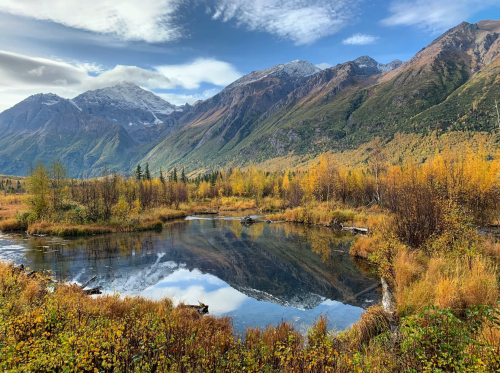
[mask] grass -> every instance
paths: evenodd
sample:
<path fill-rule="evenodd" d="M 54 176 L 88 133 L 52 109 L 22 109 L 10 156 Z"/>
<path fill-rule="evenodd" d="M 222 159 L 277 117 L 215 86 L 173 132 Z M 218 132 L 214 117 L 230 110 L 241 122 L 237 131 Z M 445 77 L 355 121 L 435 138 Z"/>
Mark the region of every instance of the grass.
<path fill-rule="evenodd" d="M 437 257 L 430 258 L 424 267 L 418 261 L 415 255 L 403 253 L 398 255 L 396 263 L 396 301 L 400 315 L 408 315 L 420 312 L 427 306 L 431 304 L 444 308 L 450 308 L 460 312 L 475 305 L 487 305 L 494 307 L 500 298 L 499 289 L 499 283 L 497 277 L 497 268 L 486 258 L 479 257 L 466 261 L 457 258 Z"/>
<path fill-rule="evenodd" d="M 20 230 L 24 227 L 21 226 L 16 218 L 16 215 L 25 211 L 29 208 L 26 203 L 26 196 L 20 195 L 0 195 L 0 231 L 13 231 Z"/>
<path fill-rule="evenodd" d="M 332 207 L 327 205 L 327 203 L 321 203 L 313 202 L 302 206 L 285 210 L 284 212 L 267 215 L 265 219 L 274 220 L 278 220 L 316 225 L 330 226 L 335 221 L 348 225 L 354 225 L 360 227 L 366 227 L 372 229 L 376 227 L 382 220 L 384 215 L 379 208 L 373 208 L 369 209 L 365 208 L 356 209 Z"/>

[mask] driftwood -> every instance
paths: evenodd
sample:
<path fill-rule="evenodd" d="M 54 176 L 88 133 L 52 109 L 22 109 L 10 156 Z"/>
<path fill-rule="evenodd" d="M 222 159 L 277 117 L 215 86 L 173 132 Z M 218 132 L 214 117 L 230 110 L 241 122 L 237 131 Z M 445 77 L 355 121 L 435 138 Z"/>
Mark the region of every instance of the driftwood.
<path fill-rule="evenodd" d="M 240 224 L 250 225 L 256 222 L 255 221 L 255 220 L 248 215 L 243 217 L 242 217 L 240 221 L 242 223 Z"/>
<path fill-rule="evenodd" d="M 37 274 L 37 271 L 32 271 L 28 273 L 27 276 L 28 278 L 32 278 L 36 276 L 35 275 Z"/>
<path fill-rule="evenodd" d="M 102 290 L 101 292 L 102 287 L 100 286 L 95 287 L 90 289 L 83 290 L 84 293 L 88 295 L 93 295 L 102 294 Z"/>
<path fill-rule="evenodd" d="M 81 284 L 81 289 L 85 289 L 90 283 L 94 282 L 97 278 L 97 276 L 95 276 L 91 278 L 86 282 L 82 285 Z"/>
<path fill-rule="evenodd" d="M 369 230 L 368 228 L 357 227 L 353 226 L 349 227 L 343 226 L 342 229 L 344 231 L 351 231 L 355 233 L 366 234 L 368 234 Z"/>
<path fill-rule="evenodd" d="M 350 231 L 354 233 L 361 234 L 368 234 L 370 229 L 366 228 L 353 226 L 344 226 L 342 222 L 340 222 L 336 219 L 335 219 L 326 227 L 330 227 L 344 231 Z"/>
<path fill-rule="evenodd" d="M 97 276 L 95 276 L 91 278 L 86 282 L 82 285 L 81 284 L 81 289 L 83 290 L 85 294 L 89 295 L 93 295 L 102 294 L 102 286 L 99 286 L 92 288 L 84 290 L 90 283 L 94 282 L 97 278 Z"/>
<path fill-rule="evenodd" d="M 263 219 L 254 219 L 249 216 L 246 216 L 241 218 L 240 223 L 246 225 L 251 225 L 255 223 L 264 223 L 268 224 L 282 222 L 284 221 L 261 220 Z"/>
<path fill-rule="evenodd" d="M 209 306 L 201 302 L 199 302 L 199 305 L 185 305 L 183 304 L 179 305 L 179 308 L 190 308 L 196 310 L 200 315 L 204 315 L 209 313 L 208 309 L 209 307 Z"/>

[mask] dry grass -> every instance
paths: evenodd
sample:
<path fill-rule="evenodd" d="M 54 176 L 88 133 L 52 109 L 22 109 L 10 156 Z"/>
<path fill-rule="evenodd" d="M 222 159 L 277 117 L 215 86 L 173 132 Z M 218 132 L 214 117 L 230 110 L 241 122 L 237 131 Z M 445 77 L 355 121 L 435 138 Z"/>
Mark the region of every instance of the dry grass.
<path fill-rule="evenodd" d="M 350 255 L 366 259 L 369 259 L 372 254 L 377 250 L 379 242 L 378 243 L 379 237 L 375 236 L 357 236 L 355 242 L 350 248 Z"/>
<path fill-rule="evenodd" d="M 500 263 L 500 243 L 495 240 L 492 236 L 490 236 L 483 242 L 484 254 L 485 255 L 491 258 L 498 263 Z"/>
<path fill-rule="evenodd" d="M 22 228 L 17 221 L 16 215 L 25 211 L 29 208 L 26 203 L 28 196 L 12 195 L 0 195 L 0 231 L 13 231 L 22 229 Z"/>
<path fill-rule="evenodd" d="M 307 224 L 329 226 L 335 221 L 348 225 L 353 225 L 359 227 L 364 227 L 374 229 L 384 220 L 385 214 L 378 209 L 355 209 L 334 207 L 325 203 L 321 203 L 311 202 L 311 203 L 291 209 L 288 209 L 283 212 L 269 215 L 265 218 L 272 220 L 283 220 L 289 222 L 295 222 Z"/>
<path fill-rule="evenodd" d="M 148 211 L 141 216 L 143 223 L 149 223 L 159 221 L 165 222 L 173 219 L 182 218 L 188 216 L 190 212 L 188 206 L 182 205 L 179 210 L 177 210 L 165 207 L 163 208 L 156 208 Z"/>
<path fill-rule="evenodd" d="M 388 316 L 381 306 L 375 306 L 369 308 L 366 312 L 362 314 L 362 318 L 350 329 L 345 333 L 349 342 L 349 348 L 352 350 L 358 350 L 365 344 L 371 341 L 375 337 L 390 330 L 389 320 Z"/>
<path fill-rule="evenodd" d="M 222 197 L 212 201 L 212 206 L 217 208 L 221 211 L 241 211 L 249 209 L 255 209 L 258 207 L 256 201 L 253 199 L 244 198 L 236 197 Z"/>
<path fill-rule="evenodd" d="M 145 219 L 138 222 L 124 221 L 112 221 L 105 223 L 101 223 L 78 225 L 67 223 L 57 223 L 46 221 L 41 221 L 33 223 L 28 226 L 27 232 L 30 234 L 43 234 L 61 236 L 82 236 L 99 234 L 123 232 L 131 232 L 151 230 L 161 230 L 163 226 L 162 220 Z"/>
<path fill-rule="evenodd" d="M 460 312 L 473 305 L 488 305 L 494 307 L 499 299 L 499 285 L 497 277 L 497 267 L 486 258 L 478 257 L 470 259 L 470 261 L 459 258 L 451 258 L 440 256 L 430 258 L 425 269 L 415 254 L 398 254 L 396 269 L 396 301 L 399 313 L 405 315 L 420 312 L 425 307 L 431 304 L 444 308 L 451 308 Z"/>

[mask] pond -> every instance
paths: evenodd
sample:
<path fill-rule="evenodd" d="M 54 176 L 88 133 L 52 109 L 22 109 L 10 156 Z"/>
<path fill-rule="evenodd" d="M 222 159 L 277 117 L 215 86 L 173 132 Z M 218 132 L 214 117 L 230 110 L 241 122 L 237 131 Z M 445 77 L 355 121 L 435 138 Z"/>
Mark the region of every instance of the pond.
<path fill-rule="evenodd" d="M 305 331 L 320 315 L 326 315 L 332 329 L 344 329 L 359 319 L 363 309 L 378 302 L 380 298 L 376 277 L 371 275 L 366 263 L 354 263 L 348 253 L 353 238 L 351 234 L 335 232 L 328 228 L 312 227 L 288 223 L 259 223 L 243 227 L 238 218 L 228 217 L 213 217 L 193 216 L 183 220 L 168 222 L 162 232 L 148 232 L 100 235 L 82 238 L 34 237 L 0 234 L 0 259 L 21 263 L 33 270 L 52 270 L 56 279 L 83 283 L 92 277 L 98 276 L 92 286 L 102 286 L 105 292 L 145 296 L 154 299 L 169 297 L 177 303 L 195 304 L 202 302 L 209 305 L 210 314 L 218 316 L 231 316 L 236 330 L 242 332 L 248 326 L 262 327 L 285 320 Z"/>

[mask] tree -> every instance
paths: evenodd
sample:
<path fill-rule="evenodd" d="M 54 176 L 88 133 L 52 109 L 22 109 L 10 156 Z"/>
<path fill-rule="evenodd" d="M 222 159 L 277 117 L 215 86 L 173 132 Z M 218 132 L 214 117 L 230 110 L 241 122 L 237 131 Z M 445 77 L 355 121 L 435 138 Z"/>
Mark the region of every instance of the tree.
<path fill-rule="evenodd" d="M 495 106 L 497 113 L 497 123 L 500 130 L 500 112 L 498 108 L 498 103 L 496 99 L 495 101 Z"/>
<path fill-rule="evenodd" d="M 175 166 L 172 173 L 172 180 L 173 182 L 177 182 L 178 181 L 177 176 L 177 170 Z"/>
<path fill-rule="evenodd" d="M 165 178 L 163 174 L 161 167 L 160 170 L 160 174 L 159 179 L 162 184 L 166 183 L 165 182 Z"/>
<path fill-rule="evenodd" d="M 369 160 L 369 164 L 372 171 L 375 177 L 376 189 L 375 194 L 375 198 L 379 204 L 381 200 L 380 189 L 380 174 L 385 164 L 386 160 L 386 154 L 381 144 L 380 139 L 377 138 L 376 142 Z"/>
<path fill-rule="evenodd" d="M 146 166 L 144 174 L 144 179 L 149 181 L 151 180 L 151 176 L 149 168 L 149 163 L 146 163 Z"/>
<path fill-rule="evenodd" d="M 140 164 L 138 164 L 135 172 L 135 176 L 137 181 L 141 181 L 143 176 L 142 173 L 141 167 Z"/>
<path fill-rule="evenodd" d="M 52 192 L 52 207 L 54 211 L 57 211 L 60 207 L 62 203 L 63 199 L 64 188 L 66 184 L 67 175 L 67 171 L 61 161 L 53 159 L 50 168 L 50 185 Z"/>
<path fill-rule="evenodd" d="M 48 214 L 49 207 L 50 185 L 50 173 L 44 163 L 39 160 L 35 168 L 31 170 L 27 180 L 27 184 L 28 190 L 32 196 L 30 200 L 32 205 L 32 209 L 37 218 L 43 217 Z"/>
<path fill-rule="evenodd" d="M 184 166 L 181 171 L 181 176 L 180 181 L 184 183 L 188 182 L 187 181 L 187 177 L 186 179 L 185 173 Z"/>

